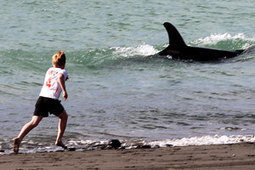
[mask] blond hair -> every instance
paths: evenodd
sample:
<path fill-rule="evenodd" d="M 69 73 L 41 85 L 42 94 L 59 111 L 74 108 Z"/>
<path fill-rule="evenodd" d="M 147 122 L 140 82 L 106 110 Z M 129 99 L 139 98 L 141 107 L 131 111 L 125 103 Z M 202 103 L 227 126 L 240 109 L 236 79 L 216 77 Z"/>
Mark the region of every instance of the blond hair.
<path fill-rule="evenodd" d="M 65 65 L 66 61 L 66 57 L 64 51 L 60 51 L 58 52 L 52 56 L 52 62 L 53 66 L 61 68 L 60 67 L 66 66 Z"/>

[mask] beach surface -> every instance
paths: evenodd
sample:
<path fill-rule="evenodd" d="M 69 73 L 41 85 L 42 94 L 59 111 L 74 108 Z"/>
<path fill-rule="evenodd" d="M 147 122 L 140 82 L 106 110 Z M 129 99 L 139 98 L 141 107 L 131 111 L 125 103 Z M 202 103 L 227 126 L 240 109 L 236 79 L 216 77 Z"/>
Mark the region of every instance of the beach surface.
<path fill-rule="evenodd" d="M 255 169 L 255 143 L 241 143 L 239 144 L 217 145 L 189 146 L 181 147 L 153 148 L 155 149 L 141 149 L 119 150 L 105 150 L 77 151 L 41 153 L 16 154 L 4 155 L 0 156 L 0 169 L 75 169 L 204 169 L 232 169 Z"/>

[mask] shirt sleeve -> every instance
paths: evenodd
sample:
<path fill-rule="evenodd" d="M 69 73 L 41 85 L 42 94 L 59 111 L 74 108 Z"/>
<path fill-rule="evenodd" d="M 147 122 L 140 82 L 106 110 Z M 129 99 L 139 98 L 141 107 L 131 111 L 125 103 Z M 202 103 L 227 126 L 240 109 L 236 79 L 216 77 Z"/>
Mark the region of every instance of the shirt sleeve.
<path fill-rule="evenodd" d="M 64 75 L 64 79 L 67 80 L 68 76 L 68 74 L 66 70 L 63 70 L 62 73 Z"/>

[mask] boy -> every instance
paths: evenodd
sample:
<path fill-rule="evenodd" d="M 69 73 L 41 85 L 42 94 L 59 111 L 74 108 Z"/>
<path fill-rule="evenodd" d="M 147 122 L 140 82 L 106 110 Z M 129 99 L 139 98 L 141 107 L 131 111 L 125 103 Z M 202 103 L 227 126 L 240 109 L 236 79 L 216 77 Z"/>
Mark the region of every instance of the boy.
<path fill-rule="evenodd" d="M 62 139 L 66 127 L 68 116 L 64 108 L 61 104 L 59 100 L 58 100 L 61 93 L 63 90 L 63 97 L 65 101 L 68 97 L 65 85 L 65 82 L 68 78 L 67 72 L 64 70 L 66 61 L 65 53 L 61 50 L 52 56 L 52 63 L 53 67 L 49 68 L 46 73 L 44 83 L 40 93 L 39 97 L 35 106 L 34 116 L 33 116 L 31 121 L 24 125 L 19 134 L 15 139 L 14 137 L 14 142 L 13 151 L 18 154 L 20 144 L 23 139 L 31 130 L 37 126 L 44 117 L 48 117 L 49 112 L 53 114 L 59 118 L 58 133 L 55 144 L 64 148 L 64 150 L 68 148 L 63 144 Z"/>

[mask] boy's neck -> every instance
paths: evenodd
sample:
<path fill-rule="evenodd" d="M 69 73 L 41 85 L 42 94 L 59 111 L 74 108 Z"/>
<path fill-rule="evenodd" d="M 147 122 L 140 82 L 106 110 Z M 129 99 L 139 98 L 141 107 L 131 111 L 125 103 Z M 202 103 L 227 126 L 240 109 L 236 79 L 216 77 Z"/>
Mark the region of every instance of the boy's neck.
<path fill-rule="evenodd" d="M 53 65 L 54 68 L 58 68 L 63 69 L 66 67 L 64 66 L 59 67 L 54 65 Z"/>

